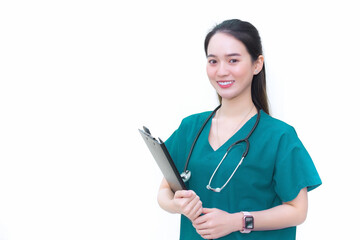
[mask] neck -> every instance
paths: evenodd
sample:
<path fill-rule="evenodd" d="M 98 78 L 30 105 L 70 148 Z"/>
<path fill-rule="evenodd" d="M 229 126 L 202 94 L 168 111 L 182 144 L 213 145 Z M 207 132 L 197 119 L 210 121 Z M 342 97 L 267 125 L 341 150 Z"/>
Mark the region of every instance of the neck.
<path fill-rule="evenodd" d="M 223 116 L 230 117 L 234 117 L 243 116 L 249 113 L 250 109 L 252 109 L 249 115 L 253 116 L 257 111 L 252 101 L 251 96 L 250 97 L 250 98 L 228 99 L 222 99 L 221 113 Z"/>

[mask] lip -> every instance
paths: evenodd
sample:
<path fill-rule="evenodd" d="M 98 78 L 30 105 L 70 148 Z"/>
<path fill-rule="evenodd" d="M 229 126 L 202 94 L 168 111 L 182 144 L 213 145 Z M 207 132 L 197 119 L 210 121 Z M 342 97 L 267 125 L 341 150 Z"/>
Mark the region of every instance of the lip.
<path fill-rule="evenodd" d="M 218 85 L 222 88 L 227 88 L 231 87 L 234 83 L 236 81 L 232 80 L 220 80 L 222 81 L 217 81 Z"/>

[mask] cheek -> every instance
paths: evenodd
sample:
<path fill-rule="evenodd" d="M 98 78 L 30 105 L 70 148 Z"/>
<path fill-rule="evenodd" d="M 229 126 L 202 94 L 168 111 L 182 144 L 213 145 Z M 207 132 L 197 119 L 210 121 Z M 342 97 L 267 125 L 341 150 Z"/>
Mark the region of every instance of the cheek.
<path fill-rule="evenodd" d="M 214 78 L 216 72 L 214 68 L 207 66 L 207 68 L 206 69 L 209 80 L 215 79 Z"/>
<path fill-rule="evenodd" d="M 242 66 L 244 67 L 234 68 L 232 72 L 234 76 L 241 78 L 247 78 L 252 77 L 253 73 L 252 75 L 252 70 L 251 66 Z"/>

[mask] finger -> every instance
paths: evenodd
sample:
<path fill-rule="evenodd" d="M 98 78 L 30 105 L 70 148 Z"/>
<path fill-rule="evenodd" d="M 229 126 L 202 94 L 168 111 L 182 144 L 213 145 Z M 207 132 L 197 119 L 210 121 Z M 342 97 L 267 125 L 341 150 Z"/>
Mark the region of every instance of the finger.
<path fill-rule="evenodd" d="M 214 211 L 212 208 L 203 208 L 203 212 L 201 213 L 205 214 L 210 213 Z"/>
<path fill-rule="evenodd" d="M 208 229 L 202 229 L 196 228 L 197 233 L 202 236 L 204 235 L 208 235 L 209 234 Z"/>
<path fill-rule="evenodd" d="M 206 229 L 196 229 L 197 233 L 200 235 L 201 235 L 202 238 L 207 239 L 213 239 L 212 230 L 208 228 L 204 228 Z"/>
<path fill-rule="evenodd" d="M 211 235 L 209 234 L 207 235 L 202 235 L 202 238 L 207 239 L 212 239 Z"/>
<path fill-rule="evenodd" d="M 209 230 L 208 223 L 206 222 L 202 222 L 204 223 L 197 224 L 193 224 L 193 226 L 197 231 L 201 231 L 201 234 L 207 233 L 203 231 L 207 231 Z"/>
<path fill-rule="evenodd" d="M 194 220 L 194 216 L 193 216 L 197 211 L 201 206 L 202 208 L 202 204 L 199 197 L 196 195 L 193 199 L 186 204 L 183 209 L 184 214 L 191 220 Z"/>
<path fill-rule="evenodd" d="M 202 213 L 202 205 L 195 214 L 195 219 L 197 219 Z"/>
<path fill-rule="evenodd" d="M 193 200 L 196 196 L 193 191 L 177 191 L 175 194 L 173 201 L 177 207 L 177 212 L 186 216 L 189 212 L 191 209 L 192 208 L 188 208 L 189 203 Z M 185 197 L 189 195 L 191 197 Z"/>
<path fill-rule="evenodd" d="M 191 210 L 189 214 L 190 217 L 192 221 L 196 219 L 202 212 L 202 203 L 197 196 L 189 205 L 191 204 L 191 206 L 188 206 L 192 209 Z"/>
<path fill-rule="evenodd" d="M 205 215 L 201 215 L 193 221 L 193 224 L 197 226 L 199 226 L 207 222 L 208 218 L 209 217 Z"/>
<path fill-rule="evenodd" d="M 209 230 L 205 230 L 207 229 L 203 230 L 197 230 L 197 232 L 200 236 L 201 235 L 202 238 L 207 239 L 211 239 L 211 233 L 210 235 Z"/>
<path fill-rule="evenodd" d="M 175 192 L 174 198 L 188 198 L 196 194 L 191 190 L 179 190 Z"/>

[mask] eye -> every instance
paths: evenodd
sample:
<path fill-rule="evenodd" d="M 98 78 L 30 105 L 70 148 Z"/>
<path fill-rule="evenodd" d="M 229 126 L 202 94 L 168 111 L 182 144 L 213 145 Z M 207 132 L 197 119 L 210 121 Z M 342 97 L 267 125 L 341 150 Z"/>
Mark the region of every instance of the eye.
<path fill-rule="evenodd" d="M 231 60 L 228 62 L 232 63 L 236 63 L 240 61 L 237 59 L 230 59 Z"/>
<path fill-rule="evenodd" d="M 212 65 L 216 64 L 218 62 L 214 59 L 210 59 L 209 61 L 208 59 L 208 63 Z"/>

